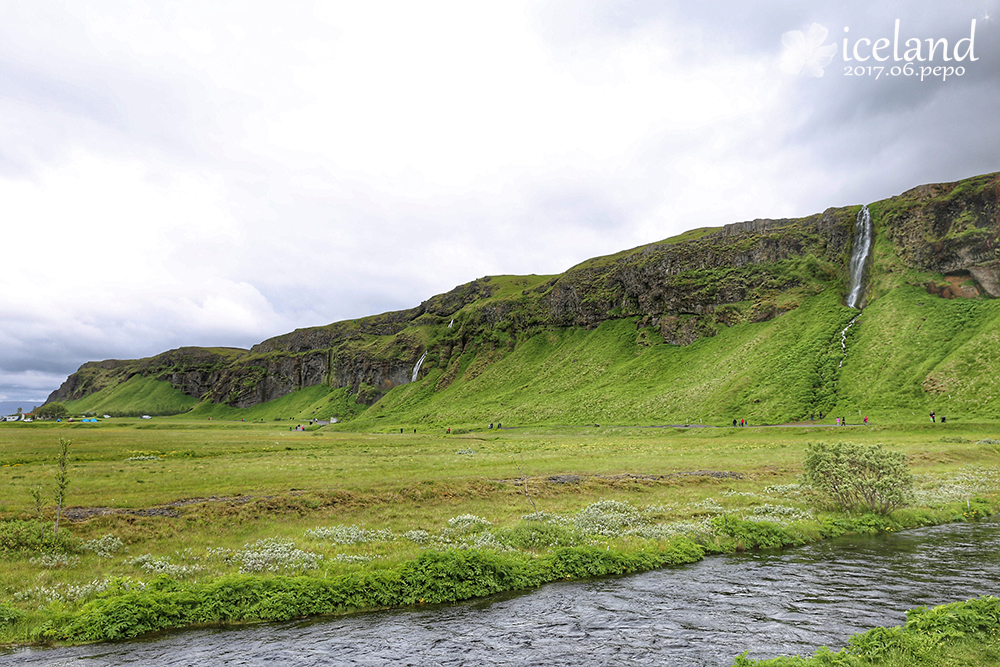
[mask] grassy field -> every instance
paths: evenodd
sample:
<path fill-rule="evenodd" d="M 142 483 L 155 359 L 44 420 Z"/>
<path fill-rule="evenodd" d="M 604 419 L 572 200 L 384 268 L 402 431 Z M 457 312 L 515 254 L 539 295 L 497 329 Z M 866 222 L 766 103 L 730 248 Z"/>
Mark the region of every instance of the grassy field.
<path fill-rule="evenodd" d="M 432 553 L 471 549 L 537 558 L 558 549 L 599 547 L 623 554 L 653 552 L 683 538 L 704 553 L 762 546 L 757 537 L 722 533 L 714 517 L 768 521 L 780 534 L 777 544 L 801 543 L 846 530 L 889 530 L 992 513 L 1000 497 L 1000 425 L 990 422 L 880 426 L 769 428 L 702 428 L 546 427 L 467 430 L 450 434 L 404 425 L 402 433 L 347 432 L 331 426 L 292 431 L 295 422 L 253 422 L 181 418 L 114 419 L 95 424 L 5 424 L 0 427 L 0 514 L 6 534 L 0 536 L 0 643 L 46 638 L 40 629 L 56 627 L 112 593 L 168 580 L 199 587 L 241 573 L 267 578 L 293 576 L 312 580 L 392 572 Z M 875 442 L 905 453 L 918 480 L 918 506 L 853 524 L 797 482 L 807 442 Z M 59 545 L 11 536 L 37 523 L 38 512 L 31 489 L 40 489 L 45 535 L 50 535 L 59 438 L 71 439 L 67 515 L 60 532 L 74 541 Z M 614 565 L 613 572 L 650 566 Z"/>

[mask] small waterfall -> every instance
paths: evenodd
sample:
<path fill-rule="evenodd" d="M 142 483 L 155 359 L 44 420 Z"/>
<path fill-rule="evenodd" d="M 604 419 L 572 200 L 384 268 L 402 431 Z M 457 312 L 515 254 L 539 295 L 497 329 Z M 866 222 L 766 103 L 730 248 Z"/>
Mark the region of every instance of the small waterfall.
<path fill-rule="evenodd" d="M 412 373 L 411 382 L 416 382 L 420 368 L 425 359 L 427 355 L 427 350 L 420 356 L 413 369 Z"/>
<path fill-rule="evenodd" d="M 846 338 L 847 332 L 857 321 L 861 315 L 859 314 L 853 318 L 841 332 L 841 340 L 843 356 L 838 366 L 840 368 L 842 368 L 843 362 L 847 357 L 847 353 Z"/>
<path fill-rule="evenodd" d="M 452 319 L 447 328 L 451 329 L 452 328 L 454 323 L 454 319 Z"/>
<path fill-rule="evenodd" d="M 849 267 L 848 295 L 846 301 L 847 306 L 853 308 L 859 308 L 864 296 L 864 287 L 865 269 L 871 250 L 873 235 L 873 226 L 868 208 L 865 204 L 857 216 L 855 234 L 855 240 Z"/>

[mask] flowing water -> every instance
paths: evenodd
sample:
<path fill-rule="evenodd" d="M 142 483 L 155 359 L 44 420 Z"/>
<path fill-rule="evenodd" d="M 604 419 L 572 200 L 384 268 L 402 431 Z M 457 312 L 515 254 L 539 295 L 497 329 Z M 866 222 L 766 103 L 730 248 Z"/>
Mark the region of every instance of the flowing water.
<path fill-rule="evenodd" d="M 0 655 L 0 665 L 178 666 L 425 665 L 728 665 L 745 649 L 755 658 L 811 653 L 819 646 L 843 647 L 850 635 L 874 627 L 902 624 L 906 608 L 935 605 L 1000 592 L 1000 521 L 973 524 L 954 524 L 879 536 L 844 538 L 781 551 L 713 557 L 692 565 L 594 581 L 551 584 L 534 591 L 436 607 L 367 613 L 308 621 L 170 633 L 149 639 L 68 648 L 19 650 Z"/>
<path fill-rule="evenodd" d="M 416 382 L 418 375 L 420 369 L 427 355 L 427 350 L 420 356 L 413 369 L 412 373 L 411 382 Z"/>
<path fill-rule="evenodd" d="M 837 366 L 842 368 L 843 363 L 847 356 L 847 347 L 846 338 L 848 330 L 855 324 L 860 317 L 860 314 L 850 320 L 846 327 L 840 332 L 843 357 Z"/>
<path fill-rule="evenodd" d="M 846 301 L 847 306 L 853 308 L 860 308 L 863 304 L 865 271 L 872 246 L 873 232 L 873 225 L 867 205 L 864 205 L 857 215 L 854 245 L 849 267 L 848 295 Z"/>

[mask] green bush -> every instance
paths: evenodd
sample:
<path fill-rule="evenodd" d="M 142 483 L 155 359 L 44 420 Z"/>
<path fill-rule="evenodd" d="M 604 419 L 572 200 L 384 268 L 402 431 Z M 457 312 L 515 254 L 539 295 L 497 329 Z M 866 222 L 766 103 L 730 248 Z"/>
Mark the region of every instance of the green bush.
<path fill-rule="evenodd" d="M 70 414 L 68 409 L 62 402 L 53 402 L 39 407 L 35 412 L 37 418 L 44 419 L 60 419 L 67 418 Z"/>
<path fill-rule="evenodd" d="M 757 549 L 778 548 L 783 546 L 801 544 L 806 540 L 800 536 L 792 533 L 783 527 L 774 523 L 759 521 L 749 521 L 728 517 L 717 517 L 712 518 L 712 525 L 715 532 L 721 536 L 732 538 L 736 543 L 736 550 L 741 551 Z"/>
<path fill-rule="evenodd" d="M 589 547 L 559 547 L 541 558 L 521 553 L 498 553 L 490 550 L 458 549 L 426 553 L 395 568 L 341 575 L 327 579 L 305 576 L 273 576 L 230 575 L 207 583 L 180 582 L 163 574 L 141 588 L 119 588 L 108 591 L 74 611 L 58 613 L 35 629 L 33 636 L 39 640 L 99 641 L 134 637 L 148 632 L 194 624 L 237 622 L 251 620 L 276 621 L 355 610 L 429 603 L 453 602 L 507 591 L 529 589 L 560 578 L 584 578 L 644 571 L 668 565 L 692 563 L 702 559 L 704 550 L 692 541 L 679 537 L 653 549 L 625 552 Z"/>
<path fill-rule="evenodd" d="M 80 540 L 65 531 L 57 535 L 44 524 L 34 521 L 11 520 L 9 521 L 0 521 L 0 554 L 35 553 L 47 554 L 60 553 L 78 553 L 82 550 Z"/>
<path fill-rule="evenodd" d="M 497 532 L 497 537 L 500 542 L 517 549 L 530 550 L 558 546 L 573 546 L 579 543 L 579 538 L 576 532 L 565 526 L 552 523 L 544 523 L 537 521 L 523 521 L 514 527 Z"/>
<path fill-rule="evenodd" d="M 3 628 L 12 625 L 24 617 L 24 613 L 4 602 L 0 602 L 0 628 Z"/>
<path fill-rule="evenodd" d="M 832 501 L 848 511 L 869 511 L 884 515 L 909 503 L 913 496 L 914 479 L 908 469 L 905 454 L 887 451 L 880 446 L 841 442 L 836 444 L 816 443 L 807 446 L 804 464 L 805 479 L 809 484 L 829 497 Z"/>
<path fill-rule="evenodd" d="M 933 608 L 921 607 L 907 611 L 906 630 L 929 635 L 956 637 L 977 633 L 994 633 L 1000 626 L 1000 599 L 990 596 L 985 596 L 980 598 L 938 606 Z"/>
<path fill-rule="evenodd" d="M 745 653 L 735 659 L 734 667 L 803 667 L 871 665 L 942 665 L 942 659 L 951 653 L 950 647 L 970 638 L 979 643 L 965 644 L 974 650 L 970 660 L 946 664 L 995 664 L 995 633 L 1000 624 L 1000 599 L 988 596 L 929 608 L 922 607 L 907 611 L 907 621 L 903 626 L 890 628 L 878 627 L 852 637 L 845 648 L 835 652 L 823 646 L 810 657 L 788 656 L 759 660 L 748 658 Z"/>

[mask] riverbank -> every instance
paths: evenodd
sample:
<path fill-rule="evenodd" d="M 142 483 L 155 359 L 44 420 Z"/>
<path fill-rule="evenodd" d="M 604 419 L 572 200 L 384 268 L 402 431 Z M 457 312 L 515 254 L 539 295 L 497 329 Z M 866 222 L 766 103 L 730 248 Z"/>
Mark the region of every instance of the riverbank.
<path fill-rule="evenodd" d="M 832 665 L 886 667 L 913 667 L 919 665 L 942 667 L 961 665 L 967 667 L 989 667 L 1000 663 L 1000 599 L 990 596 L 926 608 L 916 608 L 908 611 L 906 622 L 900 626 L 888 628 L 876 628 L 853 636 L 845 647 L 835 652 L 827 648 L 820 648 L 812 657 L 793 656 L 756 660 L 741 656 L 734 662 L 734 667 L 820 667 Z"/>
<path fill-rule="evenodd" d="M 296 618 L 354 610 L 450 602 L 560 580 L 635 572 L 698 560 L 706 554 L 795 545 L 851 532 L 875 533 L 950 521 L 974 520 L 995 510 L 1000 492 L 996 446 L 986 442 L 997 431 L 991 424 L 948 433 L 908 430 L 864 433 L 906 452 L 919 482 L 920 507 L 900 511 L 888 518 L 869 515 L 851 517 L 827 511 L 819 497 L 796 483 L 805 442 L 825 436 L 799 431 L 657 431 L 502 432 L 472 439 L 316 432 L 294 434 L 266 425 L 235 428 L 178 423 L 171 428 L 72 429 L 57 434 L 74 439 L 68 502 L 74 521 L 63 524 L 64 544 L 53 543 L 32 516 L 30 485 L 50 483 L 54 463 L 41 440 L 19 450 L 24 460 L 4 464 L 3 504 L 1 640 L 7 643 L 91 641 L 136 636 L 156 629 Z M 209 484 L 229 493 L 208 494 Z"/>
<path fill-rule="evenodd" d="M 50 609 L 43 621 L 29 628 L 31 641 L 73 643 L 134 638 L 150 632 L 186 627 L 286 620 L 367 610 L 457 602 L 511 591 L 528 590 L 550 582 L 639 573 L 663 567 L 695 563 L 710 554 L 797 546 L 828 537 L 896 531 L 955 520 L 958 507 L 949 512 L 900 512 L 895 518 L 873 515 L 824 517 L 820 522 L 796 522 L 786 527 L 776 523 L 726 517 L 713 519 L 697 542 L 687 536 L 643 540 L 641 548 L 605 545 L 604 550 L 593 544 L 528 551 L 510 547 L 512 534 L 505 540 L 489 532 L 491 547 L 429 551 L 399 566 L 340 575 L 329 579 L 306 576 L 236 574 L 203 581 L 185 581 L 164 573 L 147 582 L 113 581 L 92 600 L 71 610 Z M 542 543 L 545 523 L 527 527 L 532 542 Z M 974 515 L 987 516 L 991 511 L 984 500 L 978 500 Z M 262 559 L 277 563 L 286 555 L 262 555 Z M 16 616 L 16 611 L 8 607 L 0 612 Z M 628 511 L 619 505 L 614 512 Z"/>

